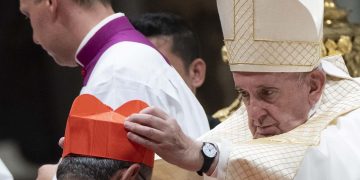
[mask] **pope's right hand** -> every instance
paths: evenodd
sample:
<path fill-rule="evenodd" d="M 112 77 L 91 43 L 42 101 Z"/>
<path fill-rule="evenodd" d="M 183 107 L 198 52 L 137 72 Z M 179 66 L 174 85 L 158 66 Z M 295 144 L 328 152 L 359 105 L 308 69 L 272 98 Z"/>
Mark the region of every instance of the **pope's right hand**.
<path fill-rule="evenodd" d="M 139 114 L 134 114 L 128 117 L 125 122 L 125 127 L 128 131 L 128 138 L 132 141 L 154 151 L 157 154 L 165 160 L 170 163 L 191 171 L 196 171 L 200 169 L 203 162 L 203 158 L 200 152 L 202 142 L 194 140 L 184 134 L 181 129 L 176 120 L 158 108 L 148 107 L 140 112 Z"/>

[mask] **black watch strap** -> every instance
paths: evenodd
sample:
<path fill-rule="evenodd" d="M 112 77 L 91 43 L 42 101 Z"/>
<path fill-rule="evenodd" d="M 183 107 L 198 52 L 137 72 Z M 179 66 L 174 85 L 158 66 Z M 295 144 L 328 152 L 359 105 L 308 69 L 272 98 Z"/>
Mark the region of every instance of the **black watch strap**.
<path fill-rule="evenodd" d="M 218 152 L 217 151 L 218 151 L 216 146 L 212 143 L 207 142 L 203 142 L 202 149 L 201 148 L 201 153 L 203 157 L 204 161 L 203 160 L 203 164 L 200 170 L 196 172 L 198 173 L 197 174 L 201 176 L 209 170 L 213 162 L 216 157 Z M 206 151 L 207 150 L 203 148 L 206 146 L 211 146 L 216 149 L 215 155 L 212 157 L 208 156 L 204 151 L 204 150 Z"/>

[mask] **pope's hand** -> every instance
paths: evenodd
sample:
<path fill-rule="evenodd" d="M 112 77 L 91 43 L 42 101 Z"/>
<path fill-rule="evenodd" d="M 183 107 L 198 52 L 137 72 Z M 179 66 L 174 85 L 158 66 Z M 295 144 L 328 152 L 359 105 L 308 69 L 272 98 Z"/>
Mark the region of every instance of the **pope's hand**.
<path fill-rule="evenodd" d="M 125 122 L 125 127 L 128 131 L 128 138 L 132 141 L 145 147 L 151 149 L 166 161 L 188 170 L 195 171 L 199 170 L 202 166 L 203 158 L 200 151 L 203 142 L 196 141 L 192 139 L 184 134 L 174 118 L 172 118 L 164 112 L 157 108 L 150 107 L 143 110 L 138 114 L 134 114 L 128 117 Z"/>

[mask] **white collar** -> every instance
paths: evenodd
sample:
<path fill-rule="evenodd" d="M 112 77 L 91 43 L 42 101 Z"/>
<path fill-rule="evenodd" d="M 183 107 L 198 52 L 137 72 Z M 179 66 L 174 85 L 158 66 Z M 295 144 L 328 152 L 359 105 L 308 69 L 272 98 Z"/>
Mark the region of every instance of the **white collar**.
<path fill-rule="evenodd" d="M 88 42 L 95 34 L 96 32 L 108 23 L 113 20 L 120 17 L 125 16 L 123 13 L 117 13 L 109 16 L 104 19 L 99 23 L 96 25 L 89 31 L 80 44 L 76 52 L 75 57 L 76 62 L 82 66 L 84 65 L 76 58 L 77 55 L 80 51 Z"/>

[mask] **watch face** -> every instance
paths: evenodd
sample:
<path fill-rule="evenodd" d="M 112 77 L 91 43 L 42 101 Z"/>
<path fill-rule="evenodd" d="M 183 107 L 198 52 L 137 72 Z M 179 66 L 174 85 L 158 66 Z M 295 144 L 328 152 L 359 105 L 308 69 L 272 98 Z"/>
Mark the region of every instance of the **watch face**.
<path fill-rule="evenodd" d="M 205 155 L 211 158 L 215 157 L 217 153 L 217 149 L 216 148 L 213 144 L 209 143 L 206 143 L 203 147 L 203 151 Z"/>

